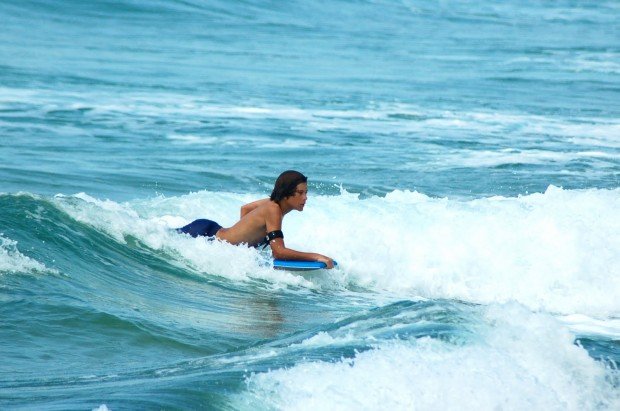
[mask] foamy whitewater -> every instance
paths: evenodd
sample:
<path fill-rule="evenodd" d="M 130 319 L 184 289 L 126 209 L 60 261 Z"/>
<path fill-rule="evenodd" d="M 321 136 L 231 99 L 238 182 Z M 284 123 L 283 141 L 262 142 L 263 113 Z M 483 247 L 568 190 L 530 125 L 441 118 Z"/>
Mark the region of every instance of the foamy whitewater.
<path fill-rule="evenodd" d="M 620 410 L 620 57 L 619 6 L 615 1 L 533 3 L 509 2 L 322 1 L 277 3 L 222 1 L 32 1 L 0 6 L 0 409 L 88 410 L 107 411 L 131 409 L 314 410 Z M 329 255 L 340 263 L 336 269 L 301 273 L 273 269 L 270 251 L 180 235 L 174 230 L 198 218 L 209 218 L 227 227 L 237 222 L 241 205 L 268 196 L 279 172 L 297 168 L 309 177 L 309 199 L 303 212 L 290 212 L 282 222 L 287 247 Z"/>

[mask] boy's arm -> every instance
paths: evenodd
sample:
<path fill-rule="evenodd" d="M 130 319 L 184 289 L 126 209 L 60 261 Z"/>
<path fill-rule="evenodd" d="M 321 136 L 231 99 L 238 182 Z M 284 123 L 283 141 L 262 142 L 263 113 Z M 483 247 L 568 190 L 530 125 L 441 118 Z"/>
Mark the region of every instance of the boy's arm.
<path fill-rule="evenodd" d="M 324 262 L 329 270 L 334 267 L 332 258 L 316 253 L 301 252 L 286 247 L 283 238 L 276 238 L 270 241 L 270 246 L 272 251 L 272 255 L 275 259 L 290 260 L 317 261 Z M 279 211 L 279 208 L 269 208 L 266 218 L 266 228 L 267 232 L 278 230 L 281 230 L 282 215 Z"/>
<path fill-rule="evenodd" d="M 317 261 L 325 263 L 328 270 L 334 267 L 333 260 L 329 257 L 316 253 L 301 252 L 286 247 L 282 238 L 278 238 L 270 241 L 270 243 L 272 254 L 275 259 L 288 260 Z"/>
<path fill-rule="evenodd" d="M 263 199 L 259 200 L 243 205 L 240 210 L 240 218 L 242 218 L 247 214 L 258 207 L 266 203 L 271 200 L 268 198 Z"/>

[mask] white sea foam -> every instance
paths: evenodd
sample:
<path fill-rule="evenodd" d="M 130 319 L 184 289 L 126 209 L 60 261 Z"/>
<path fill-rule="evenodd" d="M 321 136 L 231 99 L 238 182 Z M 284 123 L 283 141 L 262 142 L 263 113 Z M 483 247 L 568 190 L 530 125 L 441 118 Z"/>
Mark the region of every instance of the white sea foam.
<path fill-rule="evenodd" d="M 594 59 L 580 58 L 573 62 L 573 67 L 575 71 L 589 71 L 603 73 L 616 74 L 620 74 L 620 63 L 612 61 L 602 61 Z"/>
<path fill-rule="evenodd" d="M 220 276 L 239 281 L 261 278 L 271 281 L 275 286 L 292 285 L 308 287 L 314 287 L 313 283 L 301 276 L 294 275 L 288 272 L 272 270 L 268 257 L 255 249 L 244 246 L 234 246 L 218 241 L 208 241 L 204 238 L 191 238 L 190 236 L 177 234 L 174 230 L 198 218 L 210 218 L 225 224 L 232 225 L 239 208 L 243 204 L 239 199 L 245 196 L 230 194 L 217 194 L 203 192 L 193 193 L 183 197 L 170 199 L 160 198 L 130 203 L 118 203 L 108 200 L 98 200 L 84 193 L 69 197 L 60 195 L 56 197 L 57 205 L 78 221 L 88 224 L 112 237 L 118 242 L 126 243 L 126 236 L 135 237 L 151 248 L 165 252 L 176 258 L 178 262 L 201 273 Z"/>
<path fill-rule="evenodd" d="M 570 314 L 572 315 L 561 316 L 557 318 L 570 329 L 575 334 L 583 336 L 595 337 L 599 339 L 608 340 L 620 340 L 620 318 L 600 320 L 586 316 L 582 314 Z"/>
<path fill-rule="evenodd" d="M 359 286 L 405 297 L 450 298 L 479 303 L 499 303 L 515 300 L 535 310 L 546 310 L 560 314 L 582 314 L 600 318 L 620 316 L 620 213 L 620 190 L 565 190 L 551 186 L 546 192 L 514 198 L 495 197 L 464 201 L 428 197 L 417 192 L 395 191 L 386 196 L 363 199 L 344 191 L 338 196 L 311 196 L 303 213 L 292 212 L 285 218 L 283 226 L 287 247 L 317 252 L 336 258 L 341 265 L 339 269 L 302 276 L 270 269 L 268 265 L 268 255 L 250 248 L 196 239 L 174 233 L 172 228 L 181 226 L 197 218 L 210 218 L 227 227 L 237 221 L 239 206 L 260 196 L 228 193 L 199 192 L 180 197 L 147 199 L 122 204 L 94 199 L 84 194 L 68 198 L 58 197 L 59 205 L 75 218 L 93 226 L 122 242 L 126 236 L 135 236 L 150 247 L 177 255 L 182 262 L 198 270 L 238 280 L 261 277 L 280 285 L 331 287 Z"/>
<path fill-rule="evenodd" d="M 551 186 L 545 193 L 513 198 L 494 197 L 468 201 L 430 198 L 416 192 L 396 191 L 383 198 L 358 199 L 355 195 L 344 193 L 337 198 L 321 197 L 310 201 L 304 214 L 291 216 L 290 226 L 286 230 L 291 246 L 315 249 L 338 258 L 349 282 L 375 290 L 385 290 L 406 296 L 417 295 L 432 298 L 451 298 L 480 303 L 518 301 L 535 310 L 542 309 L 564 314 L 579 313 L 604 317 L 617 316 L 620 312 L 620 232 L 620 190 L 565 190 Z"/>
<path fill-rule="evenodd" d="M 178 143 L 190 145 L 213 145 L 218 142 L 218 138 L 214 137 L 207 137 L 205 136 L 191 135 L 173 134 L 168 136 L 168 139 Z"/>
<path fill-rule="evenodd" d="M 616 154 L 600 151 L 555 151 L 551 150 L 506 148 L 494 151 L 486 150 L 465 150 L 467 149 L 456 150 L 435 156 L 424 163 L 427 168 L 430 165 L 441 168 L 464 167 L 474 168 L 487 167 L 492 167 L 513 164 L 526 164 L 530 165 L 553 164 L 567 164 L 573 161 L 580 160 L 604 162 L 616 161 L 620 161 L 620 157 Z M 420 167 L 420 161 L 406 163 L 402 168 L 409 169 L 415 169 Z"/>
<path fill-rule="evenodd" d="M 0 274 L 5 273 L 25 273 L 48 272 L 56 272 L 55 270 L 49 269 L 43 264 L 19 252 L 16 241 L 6 238 L 0 235 Z"/>
<path fill-rule="evenodd" d="M 280 369 L 252 375 L 247 380 L 247 391 L 239 401 L 240 407 L 249 405 L 253 408 L 311 410 L 320 409 L 357 410 L 429 410 L 433 409 L 464 410 L 520 409 L 571 410 L 617 409 L 620 404 L 620 394 L 609 380 L 614 372 L 590 357 L 584 349 L 573 344 L 573 336 L 552 317 L 542 314 L 533 314 L 517 304 L 488 307 L 475 340 L 463 345 L 427 338 L 410 341 L 394 340 L 381 343 L 374 349 L 356 354 L 354 358 L 334 362 L 304 362 L 287 369 Z"/>
<path fill-rule="evenodd" d="M 566 65 L 574 71 L 583 71 L 596 72 L 608 74 L 620 74 L 620 53 L 608 51 L 602 52 L 595 52 L 591 51 L 585 52 L 580 51 L 580 52 L 569 53 L 568 57 L 565 60 Z"/>
<path fill-rule="evenodd" d="M 579 51 L 572 50 L 568 51 L 555 51 L 549 54 L 535 57 L 521 57 L 510 59 L 504 62 L 505 65 L 522 67 L 527 66 L 549 67 L 559 71 L 586 72 L 590 72 L 610 74 L 620 74 L 620 54 L 611 52 L 607 52 Z"/>
<path fill-rule="evenodd" d="M 260 145 L 261 148 L 290 149 L 293 149 L 310 147 L 317 146 L 316 142 L 311 140 L 291 139 L 285 139 L 284 141 L 280 141 L 268 143 Z"/>
<path fill-rule="evenodd" d="M 400 103 L 375 103 L 364 108 L 348 109 L 300 107 L 270 104 L 265 102 L 241 102 L 237 105 L 221 104 L 193 96 L 167 93 L 135 93 L 125 94 L 121 97 L 100 92 L 89 94 L 55 90 L 28 90 L 0 87 L 0 105 L 25 104 L 35 111 L 90 109 L 90 115 L 94 116 L 124 113 L 129 114 L 129 118 L 140 118 L 139 128 L 143 127 L 143 120 L 147 118 L 159 119 L 164 118 L 177 119 L 185 125 L 201 125 L 200 119 L 215 119 L 223 121 L 232 121 L 236 119 L 257 120 L 277 120 L 285 122 L 292 128 L 300 131 L 333 130 L 381 135 L 387 133 L 423 137 L 429 139 L 457 134 L 463 138 L 469 133 L 478 140 L 487 141 L 494 135 L 512 135 L 511 142 L 529 141 L 540 142 L 540 136 L 566 138 L 563 143 L 595 142 L 595 146 L 617 148 L 620 143 L 620 122 L 614 118 L 545 116 L 514 112 L 470 111 L 441 110 Z M 168 135 L 171 140 L 187 144 L 211 144 L 213 136 L 180 133 Z M 615 70 L 615 65 L 605 60 L 614 56 L 591 54 L 580 55 L 581 65 L 600 66 L 604 69 Z M 248 139 L 248 144 L 256 143 L 256 138 Z M 131 123 L 125 123 L 124 127 L 131 127 Z M 266 143 L 258 139 L 258 145 Z"/>

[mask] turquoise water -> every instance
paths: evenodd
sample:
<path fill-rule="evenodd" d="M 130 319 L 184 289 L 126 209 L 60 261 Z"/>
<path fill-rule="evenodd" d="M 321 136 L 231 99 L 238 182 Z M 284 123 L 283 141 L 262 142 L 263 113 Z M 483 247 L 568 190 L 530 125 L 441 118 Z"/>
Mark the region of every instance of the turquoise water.
<path fill-rule="evenodd" d="M 403 0 L 286 2 L 169 0 L 75 1 L 0 2 L 0 409 L 250 409 L 617 409 L 620 405 L 620 56 L 620 5 L 613 1 L 445 1 L 430 3 Z M 336 270 L 299 274 L 270 269 L 268 252 L 182 237 L 169 230 L 197 218 L 211 218 L 226 226 L 237 221 L 240 205 L 268 195 L 277 174 L 292 167 L 309 175 L 310 199 L 304 212 L 287 215 L 283 227 L 289 247 L 332 255 L 341 264 Z"/>

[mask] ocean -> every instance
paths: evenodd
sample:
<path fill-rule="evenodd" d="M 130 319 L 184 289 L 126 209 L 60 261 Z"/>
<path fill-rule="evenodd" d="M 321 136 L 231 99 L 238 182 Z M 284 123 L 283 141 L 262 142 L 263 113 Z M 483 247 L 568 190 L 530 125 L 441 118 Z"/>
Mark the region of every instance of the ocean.
<path fill-rule="evenodd" d="M 620 410 L 620 3 L 612 0 L 503 1 L 323 0 L 299 1 L 211 0 L 24 0 L 0 2 L 0 410 L 45 410 Z M 329 255 L 339 262 L 337 269 L 300 273 L 272 269 L 270 251 L 179 235 L 173 229 L 201 217 L 229 226 L 237 221 L 242 204 L 269 196 L 276 176 L 290 168 L 309 176 L 309 193 L 305 211 L 288 213 L 282 225 L 287 247 Z"/>

